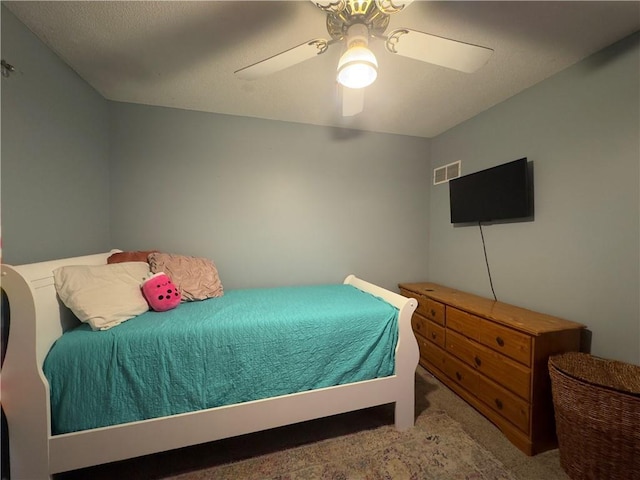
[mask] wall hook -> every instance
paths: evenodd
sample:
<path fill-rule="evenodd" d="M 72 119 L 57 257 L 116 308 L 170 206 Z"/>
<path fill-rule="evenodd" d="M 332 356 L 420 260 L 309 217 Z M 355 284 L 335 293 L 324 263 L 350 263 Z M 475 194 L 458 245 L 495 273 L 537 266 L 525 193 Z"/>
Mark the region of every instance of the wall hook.
<path fill-rule="evenodd" d="M 0 70 L 2 77 L 8 78 L 9 77 L 11 73 L 15 72 L 15 67 L 12 65 L 8 63 L 3 59 L 0 62 Z"/>

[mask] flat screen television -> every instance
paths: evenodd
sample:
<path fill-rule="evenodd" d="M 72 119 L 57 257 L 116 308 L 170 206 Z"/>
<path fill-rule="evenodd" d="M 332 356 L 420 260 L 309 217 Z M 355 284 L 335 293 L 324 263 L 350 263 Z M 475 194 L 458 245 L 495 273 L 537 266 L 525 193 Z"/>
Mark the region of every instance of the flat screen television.
<path fill-rule="evenodd" d="M 527 158 L 523 158 L 450 180 L 449 185 L 451 224 L 503 221 L 533 218 L 533 205 L 532 184 L 527 163 Z"/>

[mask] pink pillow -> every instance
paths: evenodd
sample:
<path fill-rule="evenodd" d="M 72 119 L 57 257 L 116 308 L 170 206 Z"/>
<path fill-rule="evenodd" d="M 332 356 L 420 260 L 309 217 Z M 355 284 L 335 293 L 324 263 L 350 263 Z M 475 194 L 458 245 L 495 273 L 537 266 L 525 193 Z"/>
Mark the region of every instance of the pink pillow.
<path fill-rule="evenodd" d="M 223 296 L 223 287 L 219 277 L 217 269 L 213 261 L 205 258 L 156 252 L 149 254 L 148 259 L 151 273 L 164 272 L 170 277 L 181 293 L 183 301 L 192 301 Z"/>
<path fill-rule="evenodd" d="M 169 310 L 178 306 L 181 300 L 181 294 L 168 276 L 164 272 L 159 272 L 144 281 L 141 287 L 143 295 L 152 309 L 160 312 Z"/>

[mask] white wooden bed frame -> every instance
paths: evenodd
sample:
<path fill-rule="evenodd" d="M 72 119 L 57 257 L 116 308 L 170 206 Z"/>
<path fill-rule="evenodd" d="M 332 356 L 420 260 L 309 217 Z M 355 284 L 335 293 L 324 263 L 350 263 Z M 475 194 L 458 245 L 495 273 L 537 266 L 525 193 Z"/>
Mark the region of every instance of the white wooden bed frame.
<path fill-rule="evenodd" d="M 411 328 L 411 317 L 417 302 L 349 275 L 344 282 L 382 298 L 399 309 L 399 334 L 394 375 L 387 377 L 170 416 L 52 436 L 49 385 L 41 367 L 52 344 L 70 326 L 77 322 L 72 313 L 58 301 L 51 271 L 65 265 L 103 265 L 112 252 L 17 266 L 2 265 L 1 284 L 9 299 L 10 319 L 9 339 L 1 375 L 1 402 L 8 420 L 11 476 L 13 480 L 34 480 L 51 478 L 53 474 L 221 439 L 383 404 L 395 403 L 395 425 L 398 430 L 406 430 L 414 425 L 414 377 L 419 355 L 416 341 Z"/>

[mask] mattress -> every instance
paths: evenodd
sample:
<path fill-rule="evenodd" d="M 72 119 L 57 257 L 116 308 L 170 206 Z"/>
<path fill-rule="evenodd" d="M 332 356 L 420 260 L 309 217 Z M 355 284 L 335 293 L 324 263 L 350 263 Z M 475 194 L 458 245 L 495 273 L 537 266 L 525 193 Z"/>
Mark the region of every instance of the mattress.
<path fill-rule="evenodd" d="M 349 285 L 321 285 L 226 291 L 223 297 L 182 304 L 167 312 L 147 312 L 107 331 L 93 331 L 85 323 L 63 334 L 55 343 L 46 357 L 43 369 L 50 385 L 53 435 L 176 414 L 388 376 L 394 373 L 395 351 L 398 335 L 398 310 L 383 300 Z"/>

